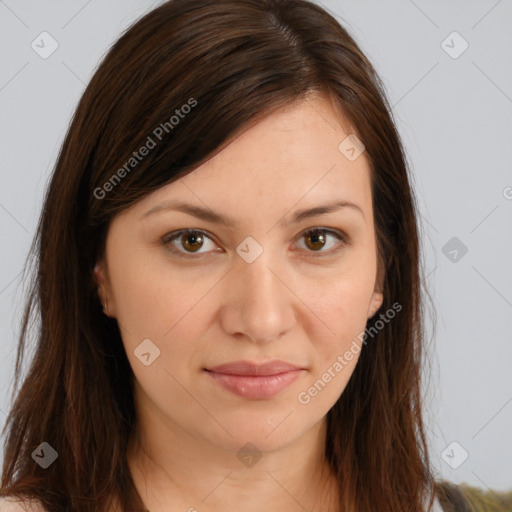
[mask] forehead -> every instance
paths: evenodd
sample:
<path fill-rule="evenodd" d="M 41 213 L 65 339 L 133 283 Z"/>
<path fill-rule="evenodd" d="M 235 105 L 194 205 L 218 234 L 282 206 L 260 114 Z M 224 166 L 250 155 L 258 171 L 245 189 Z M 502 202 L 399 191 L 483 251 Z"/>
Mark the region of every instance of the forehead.
<path fill-rule="evenodd" d="M 180 199 L 234 215 L 253 212 L 262 213 L 262 209 L 290 209 L 295 205 L 299 208 L 342 199 L 357 203 L 364 210 L 371 209 L 370 169 L 364 151 L 355 159 L 349 159 L 343 151 L 351 133 L 328 101 L 319 96 L 300 101 L 274 112 L 244 131 L 218 153 L 196 169 L 182 178 L 159 189 L 141 201 L 137 208 L 138 212 L 145 211 L 161 201 Z"/>

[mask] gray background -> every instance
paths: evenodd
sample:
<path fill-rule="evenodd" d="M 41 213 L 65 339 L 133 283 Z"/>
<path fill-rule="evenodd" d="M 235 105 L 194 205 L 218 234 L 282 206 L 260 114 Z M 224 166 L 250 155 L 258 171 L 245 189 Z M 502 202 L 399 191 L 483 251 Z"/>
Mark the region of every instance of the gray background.
<path fill-rule="evenodd" d="M 512 439 L 512 336 L 509 322 L 512 316 L 512 102 L 512 0 L 435 2 L 404 0 L 326 0 L 319 2 L 338 18 L 354 37 L 376 67 L 386 87 L 401 136 L 407 150 L 420 207 L 425 268 L 424 282 L 434 299 L 436 322 L 427 314 L 428 349 L 432 359 L 432 371 L 426 373 L 424 394 L 432 461 L 439 476 L 457 483 L 465 482 L 486 489 L 507 490 L 512 488 Z M 160 3 L 141 0 L 31 1 L 0 0 L 0 185 L 0 337 L 0 424 L 3 428 L 9 403 L 24 287 L 21 272 L 35 230 L 44 191 L 74 109 L 97 64 L 110 45 L 130 23 Z M 58 49 L 46 59 L 41 58 L 30 45 L 45 30 L 58 42 Z M 469 46 L 461 55 L 465 40 Z"/>

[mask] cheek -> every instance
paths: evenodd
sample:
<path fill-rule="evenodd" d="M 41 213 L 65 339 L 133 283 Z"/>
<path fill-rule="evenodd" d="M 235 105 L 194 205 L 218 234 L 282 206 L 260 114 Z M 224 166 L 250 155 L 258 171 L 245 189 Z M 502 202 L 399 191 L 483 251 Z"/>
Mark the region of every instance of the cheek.
<path fill-rule="evenodd" d="M 147 262 L 143 252 L 131 251 L 130 257 L 116 258 L 118 263 L 112 266 L 111 277 L 115 307 L 115 315 L 122 331 L 123 337 L 130 345 L 136 345 L 148 337 L 160 346 L 182 329 L 185 323 L 190 330 L 189 318 L 195 307 L 208 290 L 208 284 L 199 277 L 195 278 L 190 272 L 170 271 L 158 261 Z M 114 260 L 116 255 L 112 254 Z"/>
<path fill-rule="evenodd" d="M 116 280 L 116 314 L 127 356 L 136 378 L 147 395 L 164 410 L 173 415 L 168 408 L 170 403 L 174 404 L 173 411 L 183 410 L 190 406 L 190 396 L 183 390 L 182 385 L 187 389 L 191 388 L 195 375 L 191 370 L 191 364 L 198 350 L 197 340 L 204 338 L 205 311 L 201 309 L 200 295 L 205 295 L 209 288 L 206 283 L 185 279 L 185 274 L 167 272 L 156 266 L 141 265 L 135 257 L 121 263 L 114 274 Z M 150 353 L 145 362 L 143 356 Z"/>
<path fill-rule="evenodd" d="M 362 257 L 359 262 L 345 261 L 342 270 L 328 274 L 322 278 L 314 280 L 314 287 L 305 288 L 299 292 L 304 297 L 308 297 L 305 301 L 308 306 L 324 324 L 324 332 L 330 333 L 333 339 L 341 340 L 356 329 L 364 329 L 367 319 L 368 309 L 375 286 L 375 268 L 368 264 L 368 266 Z"/>
<path fill-rule="evenodd" d="M 362 350 L 364 350 L 361 337 L 357 337 L 366 327 L 355 317 L 349 318 L 345 317 L 345 321 L 334 324 L 336 335 L 331 335 L 315 338 L 314 358 L 309 377 L 299 391 L 297 401 L 300 407 L 307 406 L 310 412 L 315 411 L 325 414 L 333 406 L 345 389 L 355 369 Z"/>
<path fill-rule="evenodd" d="M 314 291 L 308 295 L 307 305 L 309 310 L 313 312 L 307 316 L 311 319 L 309 337 L 315 345 L 315 352 L 317 356 L 312 373 L 315 381 L 320 379 L 319 388 L 327 390 L 322 392 L 323 396 L 322 400 L 336 400 L 339 395 L 345 387 L 357 363 L 361 351 L 364 347 L 362 342 L 364 332 L 366 327 L 369 303 L 374 289 L 374 274 L 363 265 L 355 265 L 338 274 L 336 278 L 324 281 L 321 287 L 315 287 Z"/>

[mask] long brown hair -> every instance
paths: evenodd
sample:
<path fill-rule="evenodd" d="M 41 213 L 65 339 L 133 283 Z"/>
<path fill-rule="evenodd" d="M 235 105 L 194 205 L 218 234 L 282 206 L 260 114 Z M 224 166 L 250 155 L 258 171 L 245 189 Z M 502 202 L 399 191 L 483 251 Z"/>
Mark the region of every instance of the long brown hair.
<path fill-rule="evenodd" d="M 418 214 L 405 155 L 382 84 L 373 67 L 349 33 L 324 9 L 306 0 L 170 0 L 140 19 L 116 41 L 99 66 L 80 100 L 61 149 L 45 198 L 32 250 L 36 267 L 24 315 L 16 362 L 13 404 L 7 419 L 1 494 L 37 499 L 51 511 L 103 511 L 114 495 L 125 510 L 143 510 L 143 504 L 133 484 L 126 457 L 128 440 L 137 423 L 132 393 L 134 376 L 125 353 L 118 323 L 102 314 L 93 275 L 94 264 L 102 255 L 111 218 L 153 191 L 193 171 L 239 133 L 275 110 L 318 92 L 328 98 L 346 125 L 364 144 L 370 168 L 380 273 L 385 274 L 383 312 L 399 302 L 402 311 L 365 345 L 348 385 L 329 413 L 325 455 L 338 477 L 342 510 L 417 512 L 433 501 L 435 484 L 430 467 L 422 417 L 420 381 L 424 358 L 423 296 L 421 292 Z M 34 355 L 20 389 L 18 385 L 31 319 L 40 314 Z M 59 454 L 57 460 L 44 470 L 32 455 L 45 442 Z M 156 144 L 143 159 L 131 161 L 134 151 L 148 143 L 149 136 Z M 376 313 L 367 324 L 368 331 L 381 318 Z"/>

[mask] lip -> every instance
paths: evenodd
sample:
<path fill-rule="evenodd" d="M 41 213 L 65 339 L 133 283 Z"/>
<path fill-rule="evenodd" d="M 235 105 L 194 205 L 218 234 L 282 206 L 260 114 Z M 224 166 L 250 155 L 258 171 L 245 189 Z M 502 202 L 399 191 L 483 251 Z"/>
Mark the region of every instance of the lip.
<path fill-rule="evenodd" d="M 248 361 L 237 361 L 220 365 L 212 368 L 206 368 L 210 371 L 221 374 L 251 376 L 262 376 L 277 375 L 286 372 L 304 369 L 298 366 L 279 360 L 275 360 L 260 364 Z"/>
<path fill-rule="evenodd" d="M 223 387 L 236 395 L 252 399 L 263 399 L 275 396 L 297 379 L 305 369 L 283 361 L 272 361 L 262 364 L 258 364 L 245 361 L 237 361 L 210 368 L 205 370 L 207 374 Z"/>

